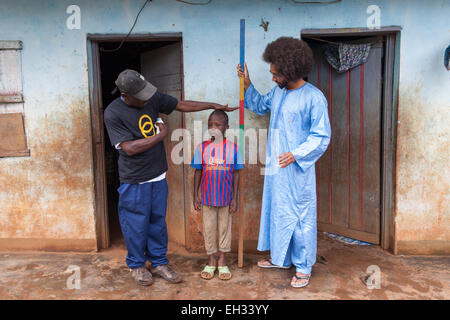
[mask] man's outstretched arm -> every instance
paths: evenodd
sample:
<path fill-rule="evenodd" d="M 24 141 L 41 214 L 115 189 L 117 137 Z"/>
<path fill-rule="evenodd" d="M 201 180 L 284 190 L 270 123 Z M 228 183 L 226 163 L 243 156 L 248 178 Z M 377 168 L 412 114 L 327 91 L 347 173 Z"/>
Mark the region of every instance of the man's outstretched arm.
<path fill-rule="evenodd" d="M 230 108 L 226 105 L 221 105 L 216 103 L 208 102 L 191 101 L 187 100 L 182 100 L 180 101 L 179 101 L 175 109 L 181 112 L 194 112 L 209 109 L 221 110 L 229 112 L 238 109 L 238 107 Z"/>

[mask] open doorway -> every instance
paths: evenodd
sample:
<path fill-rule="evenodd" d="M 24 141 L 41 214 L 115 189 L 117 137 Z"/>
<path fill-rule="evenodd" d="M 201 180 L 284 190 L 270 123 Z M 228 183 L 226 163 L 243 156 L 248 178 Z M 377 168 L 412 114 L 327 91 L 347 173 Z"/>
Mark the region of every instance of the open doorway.
<path fill-rule="evenodd" d="M 379 245 L 386 249 L 393 249 L 393 183 L 395 175 L 395 139 L 396 101 L 398 57 L 396 53 L 397 40 L 400 28 L 390 27 L 381 30 L 355 29 L 316 29 L 302 30 L 301 38 L 309 44 L 313 51 L 315 63 L 313 70 L 307 79 L 322 91 L 327 99 L 332 132 L 332 138 L 326 152 L 316 165 L 317 193 L 318 229 Z M 332 46 L 337 47 L 339 43 L 370 44 L 370 52 L 366 62 L 346 71 L 339 72 L 326 60 L 326 50 Z"/>
<path fill-rule="evenodd" d="M 118 170 L 118 161 L 119 153 L 111 144 L 103 122 L 103 112 L 112 101 L 120 97 L 120 92 L 114 92 L 116 79 L 119 73 L 126 69 L 132 69 L 139 72 L 160 91 L 173 96 L 178 99 L 182 99 L 183 94 L 182 77 L 182 40 L 181 35 L 169 35 L 135 36 L 128 37 L 112 35 L 93 35 L 88 37 L 88 49 L 90 48 L 90 66 L 89 71 L 90 77 L 92 133 L 94 143 L 93 148 L 96 208 L 96 229 L 98 249 L 125 246 L 119 222 L 117 209 L 118 199 L 117 189 L 120 185 Z M 184 245 L 184 166 L 174 166 L 170 160 L 170 154 L 173 146 L 169 134 L 164 142 L 166 151 L 169 169 L 166 176 L 169 184 L 169 199 L 166 219 L 170 230 L 169 239 Z M 182 113 L 175 111 L 170 115 L 162 117 L 169 127 L 170 131 L 184 126 Z"/>

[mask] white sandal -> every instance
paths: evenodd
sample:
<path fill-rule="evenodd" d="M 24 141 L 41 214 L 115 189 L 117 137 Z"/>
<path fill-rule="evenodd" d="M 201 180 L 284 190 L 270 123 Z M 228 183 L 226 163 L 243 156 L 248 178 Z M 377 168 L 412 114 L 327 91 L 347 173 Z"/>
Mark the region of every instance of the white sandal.
<path fill-rule="evenodd" d="M 265 260 L 258 261 L 257 266 L 261 268 L 275 268 L 286 269 L 290 269 L 290 267 L 284 266 L 279 266 L 272 263 L 271 259 L 263 259 Z M 264 263 L 265 262 L 269 264 L 270 265 L 261 265 L 260 262 Z"/>
<path fill-rule="evenodd" d="M 305 282 L 300 284 L 296 284 L 291 282 L 291 286 L 295 288 L 299 288 L 307 286 L 309 284 L 310 276 L 311 275 L 300 276 L 296 276 L 298 275 L 294 274 L 294 277 L 298 280 L 304 279 L 308 281 Z"/>

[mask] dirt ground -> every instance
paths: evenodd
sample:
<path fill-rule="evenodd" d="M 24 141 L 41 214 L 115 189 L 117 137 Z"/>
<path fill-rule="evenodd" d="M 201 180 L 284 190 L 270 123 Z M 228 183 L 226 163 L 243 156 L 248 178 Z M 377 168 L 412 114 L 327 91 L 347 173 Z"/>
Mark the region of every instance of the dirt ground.
<path fill-rule="evenodd" d="M 307 287 L 298 289 L 291 288 L 289 284 L 295 269 L 261 269 L 256 266 L 257 260 L 266 255 L 260 254 L 245 254 L 243 269 L 237 268 L 237 255 L 232 253 L 229 257 L 229 264 L 233 277 L 228 281 L 222 281 L 216 277 L 210 281 L 199 278 L 199 272 L 207 261 L 206 255 L 188 252 L 170 243 L 168 256 L 170 263 L 182 276 L 184 280 L 181 284 L 170 284 L 156 276 L 153 286 L 143 287 L 135 284 L 125 263 L 126 252 L 124 246 L 118 246 L 96 253 L 53 253 L 31 252 L 0 252 L 0 299 L 8 300 L 25 299 L 126 299 L 203 300 L 294 299 L 298 300 L 323 299 L 450 299 L 450 256 L 395 256 L 377 246 L 358 246 L 345 244 L 319 233 L 318 238 L 318 257 L 325 257 L 317 262 L 313 268 L 311 282 Z M 365 281 L 368 275 L 367 268 L 373 265 L 378 266 L 381 273 L 380 289 L 369 289 Z M 80 267 L 80 289 L 69 287 L 77 284 L 73 280 L 75 273 L 67 271 L 71 265 Z"/>

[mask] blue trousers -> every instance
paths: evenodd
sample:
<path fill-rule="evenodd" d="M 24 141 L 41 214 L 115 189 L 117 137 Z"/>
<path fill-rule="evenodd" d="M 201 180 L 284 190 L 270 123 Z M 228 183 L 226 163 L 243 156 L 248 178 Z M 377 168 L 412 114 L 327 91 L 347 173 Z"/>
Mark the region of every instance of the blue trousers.
<path fill-rule="evenodd" d="M 146 260 L 150 261 L 153 267 L 169 264 L 166 256 L 168 241 L 167 228 L 165 220 L 166 216 L 168 187 L 166 179 L 160 181 L 141 184 L 121 184 L 118 189 L 119 195 L 119 201 L 118 205 L 119 219 L 127 250 L 126 262 L 129 268 L 134 269 L 145 265 Z"/>
<path fill-rule="evenodd" d="M 293 265 L 296 267 L 296 271 L 305 274 L 311 274 L 312 268 L 316 261 L 317 241 L 317 230 L 316 228 L 312 228 L 308 230 L 302 229 L 299 222 L 294 230 L 283 264 L 283 266 L 289 267 Z M 305 242 L 305 232 L 309 232 L 308 237 L 310 240 L 309 244 Z M 317 225 L 314 222 L 314 227 Z"/>

